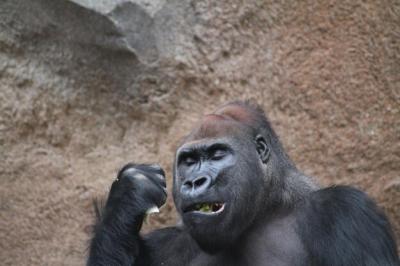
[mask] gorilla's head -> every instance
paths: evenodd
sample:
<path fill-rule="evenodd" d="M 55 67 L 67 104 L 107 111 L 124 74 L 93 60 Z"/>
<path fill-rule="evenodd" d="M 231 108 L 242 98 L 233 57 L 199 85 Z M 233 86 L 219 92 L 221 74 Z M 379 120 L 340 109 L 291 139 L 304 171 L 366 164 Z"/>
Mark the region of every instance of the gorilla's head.
<path fill-rule="evenodd" d="M 199 124 L 184 140 L 183 144 L 177 149 L 174 166 L 174 186 L 173 190 L 176 207 L 191 235 L 203 249 L 209 252 L 215 252 L 235 242 L 254 222 L 259 214 L 263 213 L 279 199 L 273 196 L 278 187 L 282 185 L 279 177 L 283 174 L 281 170 L 292 164 L 285 154 L 275 134 L 270 127 L 261 109 L 246 102 L 235 102 L 222 106 L 213 113 L 205 116 Z"/>

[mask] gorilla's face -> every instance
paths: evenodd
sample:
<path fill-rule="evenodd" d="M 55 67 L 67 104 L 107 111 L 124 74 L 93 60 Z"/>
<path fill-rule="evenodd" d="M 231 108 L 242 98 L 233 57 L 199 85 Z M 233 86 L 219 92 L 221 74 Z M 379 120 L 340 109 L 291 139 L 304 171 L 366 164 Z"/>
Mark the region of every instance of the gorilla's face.
<path fill-rule="evenodd" d="M 264 196 L 264 174 L 262 168 L 263 162 L 260 158 L 259 146 L 256 140 L 247 138 L 242 136 L 230 136 L 196 139 L 185 143 L 177 150 L 174 168 L 174 198 L 176 206 L 188 230 L 201 247 L 208 252 L 215 252 L 228 246 L 236 240 L 252 223 L 262 203 Z"/>

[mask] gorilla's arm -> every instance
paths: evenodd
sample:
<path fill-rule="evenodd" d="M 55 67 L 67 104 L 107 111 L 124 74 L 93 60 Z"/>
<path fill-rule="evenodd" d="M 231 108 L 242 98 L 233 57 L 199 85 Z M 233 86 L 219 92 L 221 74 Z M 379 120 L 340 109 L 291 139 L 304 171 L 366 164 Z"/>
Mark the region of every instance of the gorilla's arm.
<path fill-rule="evenodd" d="M 117 180 L 113 183 L 105 206 L 98 218 L 95 228 L 94 236 L 91 243 L 87 265 L 149 265 L 149 255 L 145 246 L 145 241 L 138 235 L 147 211 L 155 206 L 159 207 L 165 203 L 166 197 L 164 171 L 157 166 L 151 165 L 140 165 L 128 164 L 119 172 Z"/>
<path fill-rule="evenodd" d="M 158 230 L 156 230 L 148 234 L 143 236 L 144 244 L 144 248 L 146 251 L 149 259 L 147 265 L 189 265 L 192 260 L 202 252 L 191 236 L 189 234 L 183 227 L 169 227 Z"/>
<path fill-rule="evenodd" d="M 371 266 L 381 265 L 390 266 L 398 266 L 400 263 L 396 248 L 396 244 L 387 219 L 383 213 L 379 210 L 374 202 L 363 192 L 353 188 L 344 186 L 337 186 L 322 189 L 312 193 L 305 206 L 299 210 L 301 212 L 299 222 L 299 233 L 304 245 L 308 252 L 311 265 L 320 266 L 340 266 L 338 265 Z"/>

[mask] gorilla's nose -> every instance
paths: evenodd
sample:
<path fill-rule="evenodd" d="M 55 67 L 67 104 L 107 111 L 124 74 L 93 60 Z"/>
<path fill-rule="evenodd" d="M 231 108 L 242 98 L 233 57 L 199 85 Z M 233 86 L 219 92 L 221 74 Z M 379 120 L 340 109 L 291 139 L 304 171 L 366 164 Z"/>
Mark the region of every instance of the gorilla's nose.
<path fill-rule="evenodd" d="M 195 197 L 203 193 L 211 186 L 212 180 L 210 177 L 204 176 L 202 176 L 198 177 L 193 180 L 185 180 L 181 188 L 181 193 L 185 195 L 186 196 Z"/>

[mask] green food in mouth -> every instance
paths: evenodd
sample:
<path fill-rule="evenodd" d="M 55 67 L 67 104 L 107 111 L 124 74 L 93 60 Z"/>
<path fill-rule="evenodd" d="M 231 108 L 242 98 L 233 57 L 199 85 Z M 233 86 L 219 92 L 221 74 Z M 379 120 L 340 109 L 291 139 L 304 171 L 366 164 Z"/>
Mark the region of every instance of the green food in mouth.
<path fill-rule="evenodd" d="M 194 208 L 197 211 L 206 212 L 210 213 L 219 211 L 223 206 L 223 204 L 221 203 L 199 203 L 201 204 L 196 204 Z"/>

